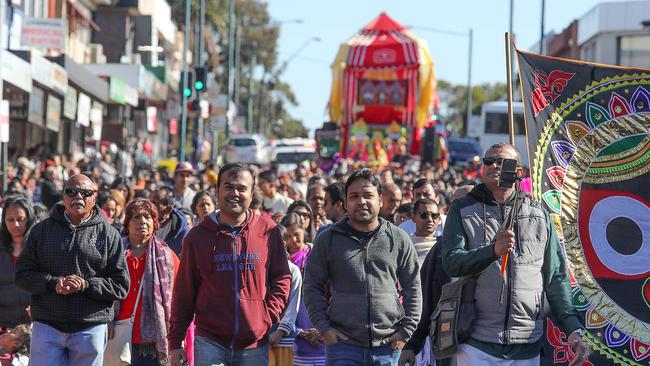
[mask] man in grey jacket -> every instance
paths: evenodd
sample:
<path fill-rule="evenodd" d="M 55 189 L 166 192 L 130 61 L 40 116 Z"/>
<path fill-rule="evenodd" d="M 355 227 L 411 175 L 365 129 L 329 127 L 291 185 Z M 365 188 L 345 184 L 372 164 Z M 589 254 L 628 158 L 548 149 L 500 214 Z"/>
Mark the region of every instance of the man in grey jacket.
<path fill-rule="evenodd" d="M 310 318 L 320 333 L 327 347 L 327 364 L 344 365 L 365 365 L 384 364 L 397 365 L 401 349 L 413 333 L 418 323 L 421 309 L 421 294 L 418 259 L 414 246 L 405 232 L 378 216 L 382 203 L 382 194 L 380 182 L 368 169 L 352 173 L 345 185 L 346 205 L 349 216 L 327 229 L 317 237 L 306 267 L 303 293 L 305 302 Z M 326 298 L 326 287 L 329 282 L 331 294 L 328 304 Z"/>
<path fill-rule="evenodd" d="M 540 365 L 541 340 L 544 329 L 544 304 L 547 299 L 561 329 L 567 336 L 568 344 L 576 350 L 570 355 L 571 365 L 582 365 L 585 359 L 586 347 L 581 338 L 581 324 L 572 301 L 568 270 L 554 226 L 542 206 L 527 196 L 519 197 L 519 208 L 515 218 L 513 229 L 508 229 L 506 223 L 512 212 L 516 197 L 514 188 L 499 187 L 500 165 L 503 159 L 514 159 L 520 162 L 520 155 L 515 146 L 507 144 L 496 144 L 488 149 L 484 158 L 483 183 L 478 185 L 467 195 L 454 201 L 450 208 L 442 240 L 442 263 L 447 273 L 454 277 L 477 276 L 474 300 L 476 315 L 469 341 L 460 345 L 457 357 L 457 365 L 492 365 L 525 366 Z M 499 274 L 504 254 L 510 252 L 504 278 Z M 517 166 L 517 172 L 521 176 L 521 168 Z"/>

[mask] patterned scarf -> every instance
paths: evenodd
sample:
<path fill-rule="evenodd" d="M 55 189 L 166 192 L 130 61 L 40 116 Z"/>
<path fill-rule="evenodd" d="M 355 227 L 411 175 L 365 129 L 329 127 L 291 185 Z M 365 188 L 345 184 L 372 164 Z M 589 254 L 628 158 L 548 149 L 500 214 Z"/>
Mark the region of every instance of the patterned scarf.
<path fill-rule="evenodd" d="M 161 365 L 170 364 L 167 358 L 168 350 L 167 335 L 168 335 L 174 274 L 174 263 L 171 250 L 163 241 L 154 235 L 150 240 L 143 278 L 144 282 L 142 293 L 141 332 L 141 337 L 144 342 L 155 342 L 158 353 L 158 360 Z"/>
<path fill-rule="evenodd" d="M 301 271 L 301 273 L 304 273 L 304 269 L 307 263 L 307 260 L 312 249 L 312 244 L 307 243 L 303 248 L 292 254 L 289 254 L 289 258 L 291 262 L 297 266 Z"/>

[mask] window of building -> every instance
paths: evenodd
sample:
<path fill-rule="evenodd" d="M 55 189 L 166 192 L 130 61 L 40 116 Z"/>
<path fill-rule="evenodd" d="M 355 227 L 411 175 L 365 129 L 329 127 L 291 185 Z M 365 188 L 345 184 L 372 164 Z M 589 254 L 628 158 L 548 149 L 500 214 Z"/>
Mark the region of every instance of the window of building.
<path fill-rule="evenodd" d="M 507 113 L 493 112 L 487 112 L 485 115 L 485 133 L 496 134 L 509 134 L 508 117 Z M 515 123 L 515 135 L 525 135 L 525 127 L 524 116 L 521 114 L 514 113 Z"/>
<path fill-rule="evenodd" d="M 618 57 L 617 62 L 620 65 L 630 67 L 646 68 L 650 67 L 650 35 L 636 35 L 632 36 L 621 36 L 618 40 L 618 48 L 617 53 Z"/>

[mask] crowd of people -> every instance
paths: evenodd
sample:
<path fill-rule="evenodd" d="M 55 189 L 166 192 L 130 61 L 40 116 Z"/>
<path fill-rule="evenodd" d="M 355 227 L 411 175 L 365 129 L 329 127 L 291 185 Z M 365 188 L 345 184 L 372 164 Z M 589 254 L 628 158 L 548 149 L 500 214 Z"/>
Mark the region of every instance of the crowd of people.
<path fill-rule="evenodd" d="M 516 148 L 502 143 L 486 151 L 482 176 L 475 160 L 466 170 L 420 164 L 416 170 L 397 164 L 381 171 L 339 168 L 326 175 L 314 162 L 299 163 L 294 171 L 280 174 L 274 165 L 259 167 L 236 163 L 220 166 L 180 162 L 170 171 L 152 168 L 119 171 L 108 154 L 67 161 L 59 156 L 23 157 L 13 160 L 8 188 L 3 195 L 0 229 L 0 365 L 115 365 L 122 357 L 111 345 L 126 324 L 132 324 L 130 365 L 404 365 L 434 365 L 428 328 L 442 285 L 464 275 L 477 277 L 475 332 L 457 353 L 458 365 L 498 364 L 522 366 L 538 364 L 545 297 L 581 361 L 584 353 L 579 320 L 571 301 L 566 264 L 547 213 L 536 203 L 522 195 L 522 228 L 511 230 L 503 226 L 515 200 L 514 189 L 498 187 L 499 159 L 510 158 L 520 160 Z M 500 259 L 506 251 L 514 253 L 506 282 L 499 274 Z"/>

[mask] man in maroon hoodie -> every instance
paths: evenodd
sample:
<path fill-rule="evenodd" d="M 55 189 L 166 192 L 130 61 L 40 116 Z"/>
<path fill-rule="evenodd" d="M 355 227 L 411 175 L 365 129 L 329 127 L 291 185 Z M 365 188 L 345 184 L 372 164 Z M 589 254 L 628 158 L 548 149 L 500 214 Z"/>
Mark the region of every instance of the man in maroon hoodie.
<path fill-rule="evenodd" d="M 278 322 L 288 299 L 291 279 L 286 252 L 279 229 L 271 219 L 263 217 L 249 209 L 255 181 L 251 167 L 240 163 L 232 163 L 222 167 L 218 175 L 218 201 L 220 210 L 209 215 L 185 237 L 181 261 L 173 292 L 172 307 L 169 336 L 170 359 L 173 366 L 181 364 L 186 358 L 185 351 L 180 347 L 188 326 L 195 316 L 196 334 L 194 348 L 194 361 L 196 366 L 211 365 L 267 365 L 269 353 L 266 334 L 271 325 Z"/>

